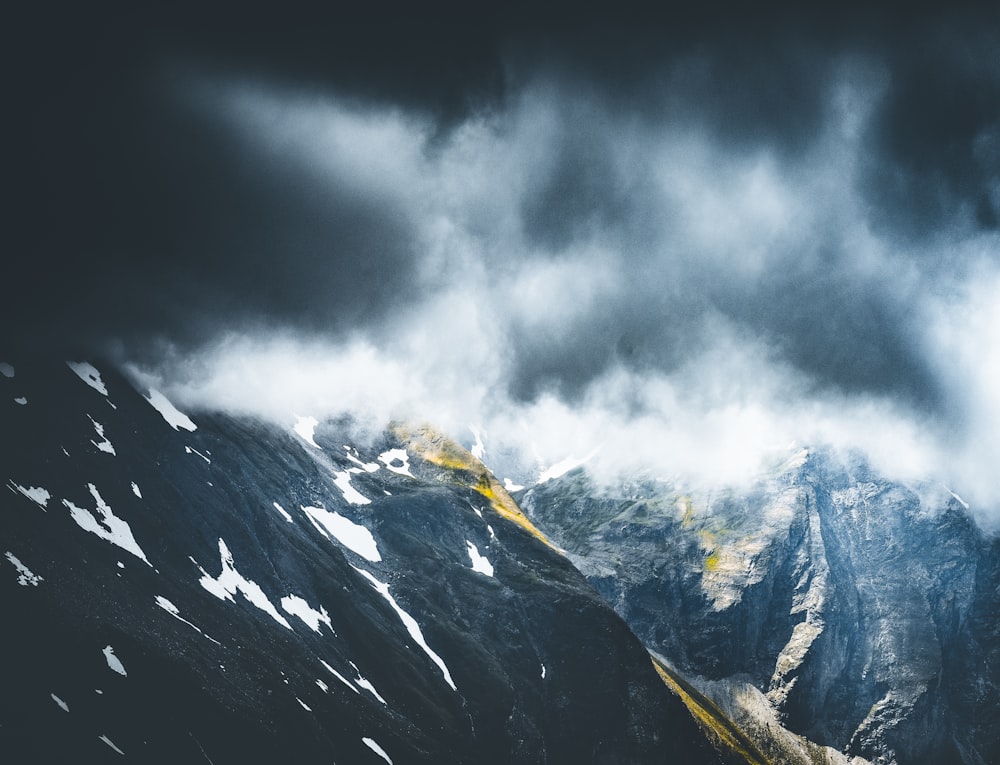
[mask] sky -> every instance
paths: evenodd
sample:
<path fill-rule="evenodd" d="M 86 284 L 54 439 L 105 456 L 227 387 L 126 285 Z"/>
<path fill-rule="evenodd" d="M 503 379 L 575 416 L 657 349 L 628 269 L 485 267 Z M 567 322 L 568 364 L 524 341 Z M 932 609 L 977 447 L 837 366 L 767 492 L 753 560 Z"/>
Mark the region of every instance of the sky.
<path fill-rule="evenodd" d="M 1000 17 L 986 6 L 864 8 L 861 4 L 709 4 L 697 12 L 619 2 L 596 12 L 554 3 L 542 11 L 514 3 L 484 12 L 457 5 L 322 11 L 294 4 L 266 12 L 223 3 L 210 10 L 171 6 L 20 9 L 12 18 L 4 61 L 9 183 L 16 190 L 0 308 L 6 348 L 112 359 L 193 408 L 219 406 L 284 420 L 349 411 L 378 422 L 396 418 L 431 422 L 468 442 L 474 427 L 492 449 L 543 467 L 574 455 L 609 474 L 638 466 L 659 475 L 734 481 L 795 446 L 828 444 L 863 450 L 892 475 L 944 480 L 987 517 L 1000 517 L 1000 488 L 992 480 L 1000 449 Z"/>

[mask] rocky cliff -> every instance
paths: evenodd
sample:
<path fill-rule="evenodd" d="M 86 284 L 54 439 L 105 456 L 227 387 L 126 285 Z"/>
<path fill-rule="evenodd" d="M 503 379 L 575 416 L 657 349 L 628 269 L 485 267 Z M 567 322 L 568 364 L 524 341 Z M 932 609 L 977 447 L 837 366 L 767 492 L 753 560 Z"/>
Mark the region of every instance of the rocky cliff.
<path fill-rule="evenodd" d="M 1000 762 L 1000 738 L 993 722 L 1000 710 L 1000 543 L 979 530 L 963 500 L 942 486 L 922 484 L 906 486 L 883 479 L 858 454 L 845 457 L 821 450 L 800 452 L 746 489 L 682 487 L 662 481 L 637 482 L 613 488 L 595 486 L 581 469 L 523 492 L 520 498 L 527 514 L 561 546 L 648 646 L 662 654 L 734 717 L 765 729 L 768 717 L 819 745 L 883 764 Z"/>

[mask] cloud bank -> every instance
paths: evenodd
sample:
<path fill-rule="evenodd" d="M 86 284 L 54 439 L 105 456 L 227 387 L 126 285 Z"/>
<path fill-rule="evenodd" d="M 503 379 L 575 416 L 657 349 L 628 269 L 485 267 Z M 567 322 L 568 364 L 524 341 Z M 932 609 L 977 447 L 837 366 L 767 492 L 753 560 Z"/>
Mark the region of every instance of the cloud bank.
<path fill-rule="evenodd" d="M 1000 288 L 1000 71 L 991 27 L 978 15 L 897 19 L 882 15 L 738 18 L 729 27 L 690 17 L 663 29 L 625 23 L 579 25 L 560 36 L 545 22 L 523 30 L 500 18 L 464 31 L 417 26 L 409 36 L 395 28 L 368 52 L 357 41 L 338 57 L 310 59 L 311 39 L 254 53 L 226 38 L 214 58 L 161 42 L 138 87 L 117 81 L 115 92 L 135 97 L 124 110 L 125 143 L 107 136 L 111 121 L 101 121 L 72 145 L 73 168 L 92 169 L 98 147 L 110 155 L 77 237 L 39 238 L 24 249 L 44 253 L 26 266 L 24 289 L 4 306 L 8 327 L 32 315 L 31 343 L 69 341 L 113 354 L 191 406 L 223 406 L 279 419 L 353 411 L 375 419 L 429 420 L 469 440 L 469 425 L 489 434 L 491 443 L 550 465 L 572 454 L 609 473 L 633 467 L 708 480 L 737 480 L 794 443 L 863 448 L 892 475 L 938 477 L 993 516 L 1000 494 L 989 477 L 1000 456 L 1000 314 L 994 305 Z M 380 65 L 354 71 L 347 63 L 372 59 Z M 54 263 L 70 278 L 45 281 Z"/>

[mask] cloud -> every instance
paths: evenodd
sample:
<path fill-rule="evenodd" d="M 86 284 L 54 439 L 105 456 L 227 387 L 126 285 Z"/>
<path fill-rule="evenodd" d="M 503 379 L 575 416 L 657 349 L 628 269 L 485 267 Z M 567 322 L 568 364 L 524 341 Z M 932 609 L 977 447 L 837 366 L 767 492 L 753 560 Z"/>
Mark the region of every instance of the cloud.
<path fill-rule="evenodd" d="M 859 178 L 868 151 L 863 129 L 883 95 L 881 83 L 843 79 L 830 87 L 830 116 L 810 147 L 788 157 L 765 146 L 747 152 L 672 123 L 638 124 L 612 112 L 595 94 L 568 91 L 552 80 L 529 87 L 505 111 L 471 117 L 444 140 L 430 141 L 428 122 L 395 109 L 380 110 L 334 99 L 308 99 L 241 85 L 208 100 L 252 152 L 275 153 L 320 187 L 325 183 L 387 217 L 406 220 L 405 286 L 360 275 L 343 286 L 371 296 L 383 310 L 336 324 L 313 323 L 311 317 L 232 330 L 193 353 L 195 367 L 159 368 L 185 401 L 261 413 L 285 423 L 298 415 L 349 412 L 383 422 L 393 418 L 429 420 L 459 435 L 472 424 L 485 429 L 516 472 L 596 451 L 591 468 L 607 476 L 630 468 L 698 480 L 741 480 L 796 443 L 862 448 L 893 476 L 938 476 L 966 487 L 982 503 L 998 499 L 981 477 L 994 455 L 973 446 L 984 434 L 977 423 L 997 420 L 989 362 L 979 370 L 975 353 L 992 332 L 987 286 L 997 276 L 996 236 L 960 224 L 915 248 L 906 239 L 872 226 Z M 532 218 L 540 190 L 592 155 L 601 155 L 591 189 L 591 201 L 560 206 L 551 225 Z M 285 265 L 307 292 L 299 307 L 308 314 L 325 275 L 294 259 Z M 572 162 L 559 149 L 583 113 L 590 119 Z M 963 310 L 947 311 L 943 294 Z"/>
<path fill-rule="evenodd" d="M 343 411 L 430 420 L 457 433 L 476 423 L 532 462 L 535 449 L 548 464 L 601 447 L 593 463 L 610 471 L 635 461 L 654 471 L 735 478 L 792 442 L 861 445 L 898 474 L 940 473 L 997 502 L 985 480 L 996 454 L 978 446 L 998 416 L 990 292 L 1000 270 L 998 72 L 989 28 L 977 14 L 917 15 L 904 22 L 845 9 L 839 14 L 737 13 L 727 25 L 708 14 L 674 19 L 669 29 L 624 21 L 545 18 L 522 30 L 519 13 L 471 25 L 464 37 L 435 17 L 408 28 L 351 16 L 329 41 L 316 29 L 299 37 L 251 18 L 246 38 L 213 18 L 189 47 L 145 26 L 153 53 L 127 49 L 125 76 L 103 55 L 84 72 L 104 85 L 88 124 L 59 143 L 56 107 L 31 110 L 31 146 L 46 184 L 68 169 L 51 214 L 32 218 L 18 285 L 3 304 L 3 327 L 20 329 L 29 344 L 48 342 L 110 350 L 186 402 L 257 412 L 278 419 Z M 41 180 L 31 180 L 29 197 L 48 200 Z M 66 229 L 52 225 L 62 209 L 71 209 Z M 969 31 L 970 47 L 952 44 Z"/>

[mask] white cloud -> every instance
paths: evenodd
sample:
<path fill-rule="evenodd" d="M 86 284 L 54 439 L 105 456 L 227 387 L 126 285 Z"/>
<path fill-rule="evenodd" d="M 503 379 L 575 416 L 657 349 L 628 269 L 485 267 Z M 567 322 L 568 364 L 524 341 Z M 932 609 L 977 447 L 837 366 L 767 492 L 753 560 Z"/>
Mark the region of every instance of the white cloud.
<path fill-rule="evenodd" d="M 996 300 L 1000 292 L 1000 268 L 988 259 L 981 259 L 960 288 L 939 295 L 930 303 L 929 336 L 940 375 L 947 384 L 950 404 L 955 410 L 956 428 L 941 434 L 945 463 L 953 486 L 982 511 L 989 509 L 1000 524 L 1000 490 L 995 479 L 996 466 L 1000 464 L 1000 379 L 1000 303 Z M 1000 241 L 984 242 L 984 246 L 1000 247 Z"/>
<path fill-rule="evenodd" d="M 598 449 L 590 467 L 608 473 L 631 467 L 701 480 L 741 480 L 791 443 L 863 448 L 886 472 L 903 477 L 939 477 L 986 508 L 1000 501 L 1000 489 L 988 480 L 1000 456 L 1000 316 L 996 237 L 974 240 L 961 228 L 939 231 L 932 242 L 901 242 L 872 224 L 858 187 L 865 158 L 866 123 L 885 90 L 884 72 L 849 65 L 829 89 L 829 121 L 813 142 L 795 154 L 770 146 L 734 149 L 677 122 L 650 123 L 550 80 L 527 85 L 499 112 L 475 115 L 431 148 L 427 123 L 394 109 L 365 109 L 327 97 L 287 97 L 276 91 L 236 88 L 223 100 L 224 112 L 250 144 L 299 164 L 321 180 L 385 202 L 390 213 L 409 217 L 418 246 L 419 299 L 338 336 L 266 328 L 225 336 L 195 353 L 183 369 L 144 370 L 180 402 L 262 414 L 284 424 L 297 412 L 336 414 L 345 410 L 380 424 L 394 418 L 431 421 L 461 437 L 472 423 L 523 452 L 523 465 L 533 464 L 535 451 L 548 464 Z M 568 135 L 583 142 L 577 169 L 586 176 L 591 159 L 610 167 L 608 198 L 585 201 L 598 209 L 561 249 L 529 235 L 530 204 L 557 164 Z M 836 372 L 797 364 L 803 348 L 834 363 L 863 365 L 882 351 L 855 352 L 851 345 L 886 333 L 933 370 L 947 400 L 930 414 L 891 388 L 840 385 Z M 529 402 L 514 397 L 510 382 L 531 362 L 560 354 L 569 370 L 577 354 L 595 359 L 573 399 L 543 385 Z M 886 326 L 869 326 L 850 290 L 859 286 L 887 306 Z M 630 335 L 641 351 L 637 362 L 600 345 Z M 601 204 L 614 208 L 624 198 L 623 220 L 601 218 Z M 840 338 L 841 325 L 856 333 Z"/>

